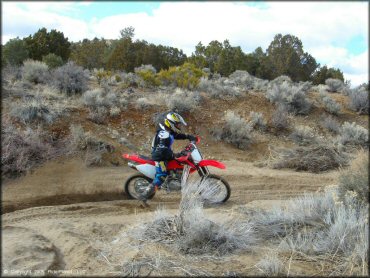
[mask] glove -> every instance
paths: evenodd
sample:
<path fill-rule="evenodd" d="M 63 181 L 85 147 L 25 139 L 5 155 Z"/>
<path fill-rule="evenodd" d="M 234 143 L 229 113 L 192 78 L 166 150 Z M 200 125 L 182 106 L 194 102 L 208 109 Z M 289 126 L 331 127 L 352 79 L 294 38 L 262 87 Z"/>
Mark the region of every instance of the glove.
<path fill-rule="evenodd" d="M 197 141 L 197 137 L 192 135 L 188 135 L 188 140 L 191 141 L 196 142 Z"/>

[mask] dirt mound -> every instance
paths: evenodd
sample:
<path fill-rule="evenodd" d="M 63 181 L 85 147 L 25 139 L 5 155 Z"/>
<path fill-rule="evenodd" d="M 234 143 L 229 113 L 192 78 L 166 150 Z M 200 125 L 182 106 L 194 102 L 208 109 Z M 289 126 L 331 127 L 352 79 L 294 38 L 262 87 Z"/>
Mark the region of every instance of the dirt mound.
<path fill-rule="evenodd" d="M 25 274 L 29 271 L 34 274 L 39 270 L 43 275 L 45 271 L 56 269 L 60 269 L 64 267 L 64 263 L 60 260 L 57 248 L 47 238 L 31 229 L 23 227 L 7 226 L 2 228 L 2 274 L 6 275 L 10 274 L 15 275 Z"/>

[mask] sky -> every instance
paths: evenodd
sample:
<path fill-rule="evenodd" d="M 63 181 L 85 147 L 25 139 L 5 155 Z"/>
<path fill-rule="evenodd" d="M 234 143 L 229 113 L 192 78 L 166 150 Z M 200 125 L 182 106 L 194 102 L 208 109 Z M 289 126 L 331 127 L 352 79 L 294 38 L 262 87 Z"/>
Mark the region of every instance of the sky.
<path fill-rule="evenodd" d="M 321 66 L 339 68 L 344 74 L 345 80 L 350 80 L 353 87 L 369 81 L 369 3 L 365 1 L 258 1 L 239 1 L 235 2 L 225 1 L 153 1 L 134 2 L 126 1 L 105 2 L 95 1 L 77 1 L 59 2 L 45 1 L 41 2 L 1 1 L 2 9 L 2 44 L 13 38 L 22 38 L 33 34 L 43 27 L 60 31 L 71 41 L 79 41 L 85 38 L 91 39 L 95 37 L 109 39 L 118 39 L 121 29 L 130 26 L 135 28 L 135 39 L 145 40 L 150 43 L 167 45 L 180 49 L 190 56 L 199 42 L 206 46 L 212 39 L 222 42 L 227 38 L 232 46 L 240 46 L 245 53 L 251 53 L 258 47 L 266 50 L 276 34 L 297 36 L 302 42 L 304 51 L 312 55 Z"/>

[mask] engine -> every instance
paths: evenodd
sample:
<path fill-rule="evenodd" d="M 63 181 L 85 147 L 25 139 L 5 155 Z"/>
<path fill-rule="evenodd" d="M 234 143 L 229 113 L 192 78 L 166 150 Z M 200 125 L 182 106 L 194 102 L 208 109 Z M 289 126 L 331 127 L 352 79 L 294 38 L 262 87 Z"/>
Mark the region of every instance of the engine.
<path fill-rule="evenodd" d="M 169 190 L 172 191 L 177 191 L 181 190 L 181 182 L 182 170 L 177 170 L 175 171 L 170 171 L 169 176 L 168 182 L 167 182 Z"/>
<path fill-rule="evenodd" d="M 173 179 L 168 182 L 168 186 L 171 191 L 177 191 L 181 190 L 181 185 L 180 181 L 176 179 Z"/>

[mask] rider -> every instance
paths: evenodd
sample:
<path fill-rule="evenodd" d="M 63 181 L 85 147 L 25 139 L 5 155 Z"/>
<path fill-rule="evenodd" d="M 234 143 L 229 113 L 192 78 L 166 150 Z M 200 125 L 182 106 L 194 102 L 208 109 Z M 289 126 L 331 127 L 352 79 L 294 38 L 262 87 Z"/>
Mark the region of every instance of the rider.
<path fill-rule="evenodd" d="M 174 157 L 179 155 L 173 153 L 171 147 L 175 139 L 181 139 L 179 140 L 187 139 L 191 141 L 196 141 L 196 137 L 192 135 L 186 134 L 181 133 L 181 125 L 187 125 L 183 118 L 177 113 L 173 112 L 169 112 L 165 117 L 160 123 L 152 142 L 152 158 L 155 162 L 156 172 L 155 178 L 150 186 L 148 186 L 142 196 L 142 200 L 145 202 L 151 194 L 153 194 L 158 188 L 159 190 L 162 183 L 163 183 L 167 175 L 167 161 L 174 159 Z"/>

